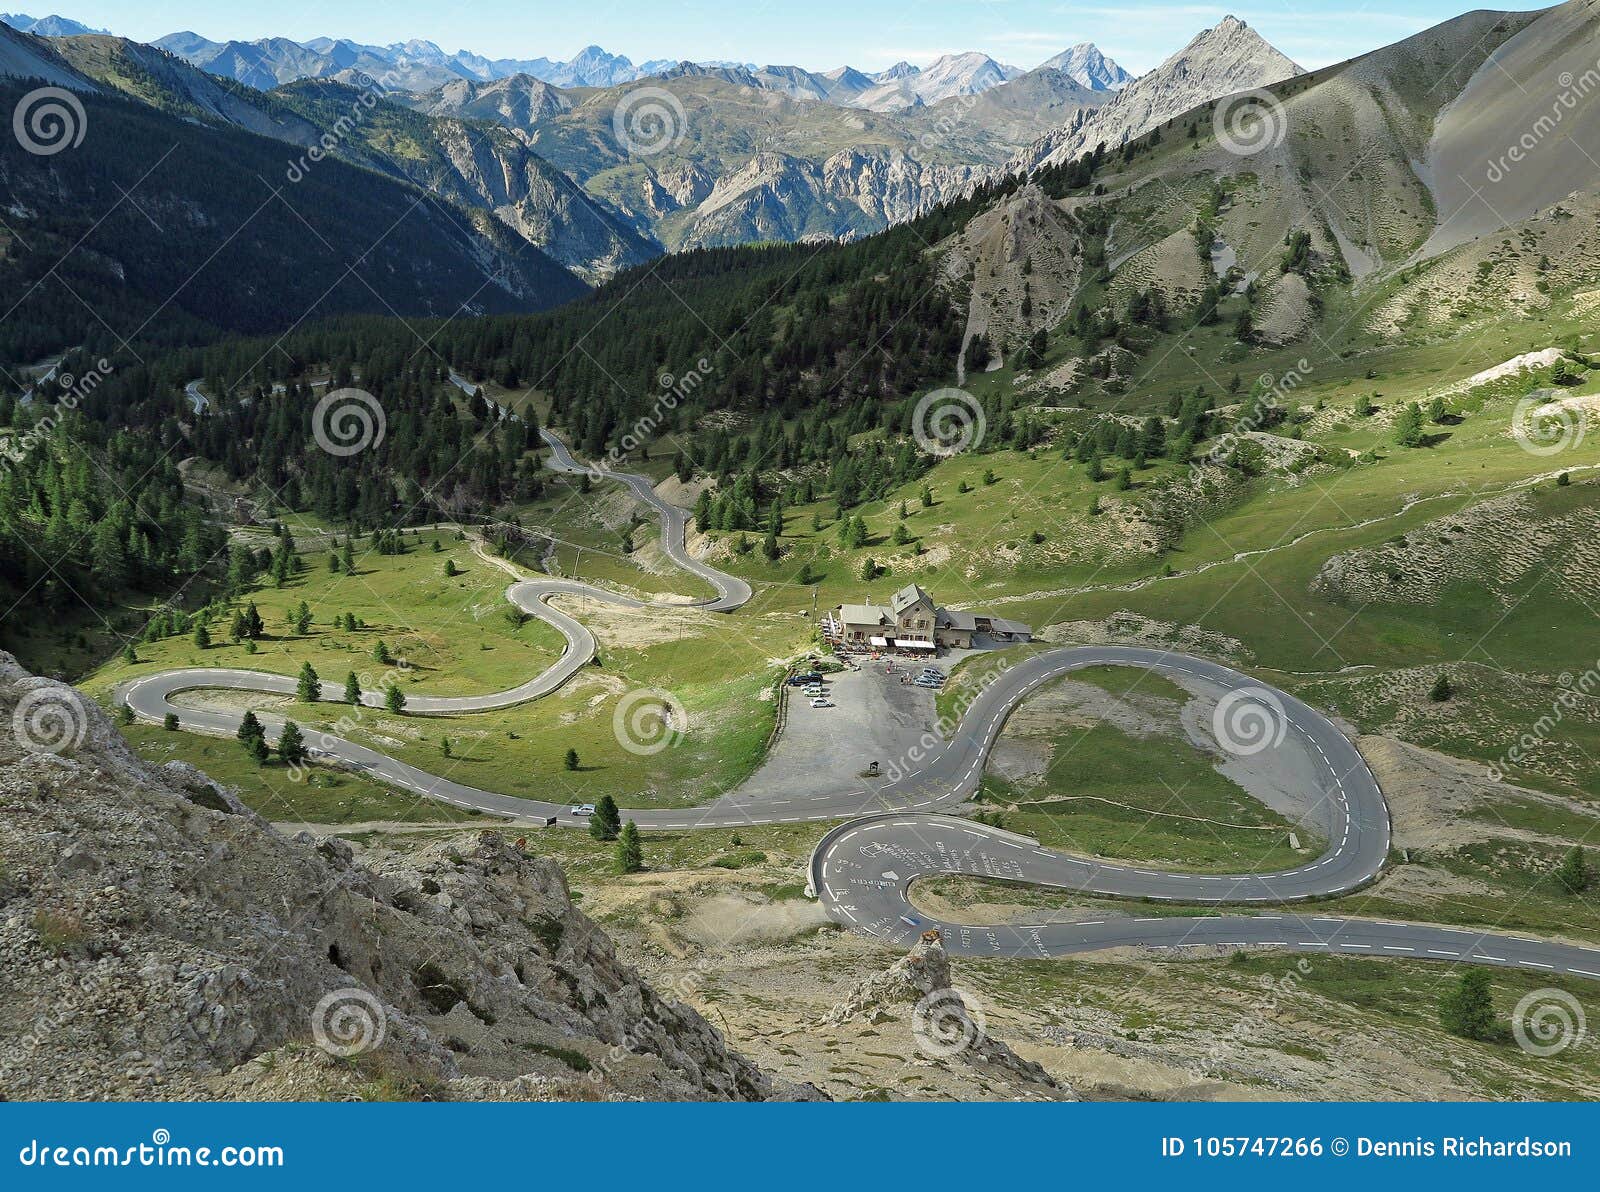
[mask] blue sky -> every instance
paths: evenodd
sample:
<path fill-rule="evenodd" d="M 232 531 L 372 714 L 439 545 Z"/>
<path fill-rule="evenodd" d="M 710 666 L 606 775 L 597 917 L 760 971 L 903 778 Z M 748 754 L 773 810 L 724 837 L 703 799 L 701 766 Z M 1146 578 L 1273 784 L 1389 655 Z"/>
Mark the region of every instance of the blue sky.
<path fill-rule="evenodd" d="M 591 42 L 637 61 L 653 58 L 727 59 L 824 69 L 845 63 L 878 70 L 902 58 L 921 65 L 944 52 L 977 50 L 1026 68 L 1079 41 L 1092 41 L 1134 73 L 1151 68 L 1202 28 L 1233 12 L 1304 67 L 1325 65 L 1409 35 L 1473 6 L 1458 0 L 1265 0 L 1260 6 L 1136 0 L 1124 4 L 1023 0 L 625 0 L 553 3 L 548 0 L 278 0 L 221 5 L 209 0 L 86 0 L 58 9 L 34 6 L 33 16 L 52 11 L 143 41 L 186 28 L 216 40 L 282 35 L 298 40 L 324 35 L 380 44 L 417 37 L 494 57 L 567 57 Z"/>

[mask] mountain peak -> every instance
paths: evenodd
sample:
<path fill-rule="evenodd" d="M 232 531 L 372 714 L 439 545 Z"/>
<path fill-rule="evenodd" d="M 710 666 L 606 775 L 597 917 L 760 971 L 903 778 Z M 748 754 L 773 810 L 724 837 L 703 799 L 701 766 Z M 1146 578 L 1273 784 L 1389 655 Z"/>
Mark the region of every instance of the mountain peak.
<path fill-rule="evenodd" d="M 1117 90 L 1134 80 L 1134 76 L 1103 54 L 1093 43 L 1083 42 L 1045 61 L 1038 69 L 1051 69 L 1058 70 L 1083 86 L 1092 90 L 1105 91 Z"/>
<path fill-rule="evenodd" d="M 1216 25 L 1197 34 L 1186 47 L 1163 63 L 1163 68 L 1200 53 L 1231 64 L 1238 69 L 1282 72 L 1281 78 L 1304 73 L 1302 68 L 1280 52 L 1243 20 L 1229 14 Z"/>
<path fill-rule="evenodd" d="M 60 37 L 93 34 L 108 34 L 108 30 L 93 28 L 80 22 L 55 14 L 40 18 L 20 13 L 0 13 L 0 22 L 20 31 L 43 37 Z"/>

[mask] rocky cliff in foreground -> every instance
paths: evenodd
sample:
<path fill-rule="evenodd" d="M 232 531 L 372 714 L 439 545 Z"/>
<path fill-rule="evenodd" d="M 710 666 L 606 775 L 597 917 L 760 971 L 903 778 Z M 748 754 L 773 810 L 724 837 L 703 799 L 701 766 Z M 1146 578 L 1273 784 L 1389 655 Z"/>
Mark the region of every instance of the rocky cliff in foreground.
<path fill-rule="evenodd" d="M 281 835 L 201 773 L 179 762 L 155 768 L 132 753 L 102 710 L 73 689 L 30 675 L 0 651 L 0 989 L 0 1094 L 9 1099 L 354 1099 L 358 1098 L 565 1099 L 644 1098 L 754 1100 L 793 1095 L 735 1052 L 698 1013 L 657 993 L 617 958 L 609 938 L 573 906 L 559 866 L 525 854 L 493 831 L 401 855 L 375 851 L 358 863 L 346 841 Z"/>

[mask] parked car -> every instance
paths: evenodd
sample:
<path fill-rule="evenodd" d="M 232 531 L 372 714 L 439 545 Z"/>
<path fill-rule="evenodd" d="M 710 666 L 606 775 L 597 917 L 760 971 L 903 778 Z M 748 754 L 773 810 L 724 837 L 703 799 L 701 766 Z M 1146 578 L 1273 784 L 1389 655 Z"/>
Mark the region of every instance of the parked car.
<path fill-rule="evenodd" d="M 810 700 L 810 706 L 814 708 L 828 708 L 834 706 L 831 701 L 821 697 L 815 697 Z"/>
<path fill-rule="evenodd" d="M 569 808 L 569 814 L 576 816 L 592 816 L 596 811 L 595 804 L 574 805 Z"/>

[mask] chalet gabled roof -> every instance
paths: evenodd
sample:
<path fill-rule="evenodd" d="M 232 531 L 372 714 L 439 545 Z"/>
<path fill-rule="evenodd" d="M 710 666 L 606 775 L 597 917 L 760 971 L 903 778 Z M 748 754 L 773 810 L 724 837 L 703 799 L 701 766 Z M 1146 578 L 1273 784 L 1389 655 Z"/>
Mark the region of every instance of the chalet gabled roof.
<path fill-rule="evenodd" d="M 899 614 L 920 601 L 931 601 L 927 593 L 918 585 L 913 583 L 895 592 L 891 599 L 891 605 L 895 614 Z"/>

